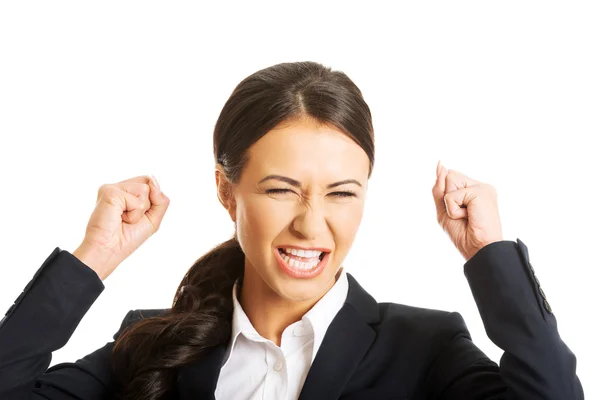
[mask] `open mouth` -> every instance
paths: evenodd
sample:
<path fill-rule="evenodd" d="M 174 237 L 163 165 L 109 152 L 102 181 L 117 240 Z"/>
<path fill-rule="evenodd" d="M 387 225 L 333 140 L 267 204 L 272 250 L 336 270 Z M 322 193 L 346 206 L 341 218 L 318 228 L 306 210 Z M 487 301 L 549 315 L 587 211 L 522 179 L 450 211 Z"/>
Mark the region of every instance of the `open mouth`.
<path fill-rule="evenodd" d="M 321 272 L 327 263 L 327 256 L 331 253 L 315 250 L 303 250 L 288 248 L 278 248 L 278 255 L 280 266 L 287 272 L 293 276 L 300 277 L 309 277 L 314 276 Z"/>

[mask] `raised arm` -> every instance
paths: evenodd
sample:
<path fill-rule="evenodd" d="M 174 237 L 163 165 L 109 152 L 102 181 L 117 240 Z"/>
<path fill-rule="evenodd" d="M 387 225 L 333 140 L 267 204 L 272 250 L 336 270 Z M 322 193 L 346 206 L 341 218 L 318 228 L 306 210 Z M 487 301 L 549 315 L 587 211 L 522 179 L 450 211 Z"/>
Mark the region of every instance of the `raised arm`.
<path fill-rule="evenodd" d="M 527 248 L 518 238 L 516 242 L 503 240 L 496 190 L 490 185 L 473 179 L 459 172 L 447 169 L 438 163 L 437 178 L 432 190 L 437 216 L 437 220 L 466 261 L 464 270 L 488 335 L 495 344 L 504 350 L 499 369 L 472 343 L 462 318 L 457 314 L 451 314 L 451 320 L 442 340 L 453 338 L 433 365 L 430 379 L 433 392 L 429 398 L 458 399 L 563 400 L 583 400 L 582 387 L 576 375 L 576 358 L 558 335 L 556 320 L 530 264 Z"/>
<path fill-rule="evenodd" d="M 47 370 L 52 358 L 52 352 L 61 348 L 66 344 L 85 314 L 104 289 L 104 285 L 95 272 L 71 254 L 57 247 L 42 265 L 0 323 L 0 400 L 33 398 L 54 399 L 99 399 L 106 395 L 110 384 L 110 372 L 109 355 L 112 348 L 112 342 L 74 363 L 58 364 Z M 121 330 L 132 313 L 129 312 L 123 322 Z M 119 336 L 120 330 L 114 337 Z"/>
<path fill-rule="evenodd" d="M 495 242 L 483 248 L 465 264 L 464 270 L 489 338 L 504 351 L 499 366 L 487 358 L 472 342 L 462 317 L 455 313 L 450 315 L 449 323 L 440 335 L 452 338 L 444 350 L 440 353 L 431 369 L 427 385 L 430 389 L 429 398 L 443 400 L 484 400 L 491 399 L 518 400 L 584 400 L 582 386 L 576 374 L 576 357 L 558 335 L 556 319 L 543 292 L 530 264 L 527 248 L 518 238 L 516 243 L 511 241 Z"/>
<path fill-rule="evenodd" d="M 170 202 L 167 196 L 161 192 L 157 182 L 149 176 L 139 176 L 119 183 L 102 185 L 99 190 L 96 205 L 88 223 L 84 240 L 72 254 L 57 247 L 46 260 L 0 322 L 0 399 L 22 399 L 39 397 L 49 399 L 99 399 L 108 394 L 111 388 L 110 363 L 111 343 L 76 362 L 57 365 L 46 371 L 51 360 L 52 352 L 64 346 L 89 308 L 104 289 L 103 280 L 111 274 L 125 259 L 158 230 Z M 129 313 L 123 322 L 121 329 L 128 323 Z"/>

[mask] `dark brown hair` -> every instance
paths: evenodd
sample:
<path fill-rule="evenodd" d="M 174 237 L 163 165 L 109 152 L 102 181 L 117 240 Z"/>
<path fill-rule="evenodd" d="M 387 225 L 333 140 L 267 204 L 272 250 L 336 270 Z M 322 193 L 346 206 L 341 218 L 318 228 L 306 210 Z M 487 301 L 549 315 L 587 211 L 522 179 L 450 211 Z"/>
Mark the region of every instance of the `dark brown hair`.
<path fill-rule="evenodd" d="M 115 394 L 118 398 L 148 400 L 174 397 L 177 368 L 201 358 L 209 348 L 229 342 L 233 309 L 232 292 L 236 278 L 242 277 L 245 257 L 235 236 L 197 260 L 186 273 L 176 292 L 171 309 L 165 315 L 146 318 L 127 329 L 117 339 L 113 348 L 113 371 L 118 382 Z M 371 113 L 358 87 L 343 73 L 317 63 L 307 62 L 282 63 L 257 71 L 238 84 L 225 104 L 215 125 L 213 138 L 215 162 L 221 164 L 228 179 L 234 183 L 238 182 L 247 159 L 248 149 L 265 134 L 282 122 L 307 117 L 336 128 L 349 136 L 366 152 L 370 161 L 369 178 L 374 164 L 374 139 Z"/>

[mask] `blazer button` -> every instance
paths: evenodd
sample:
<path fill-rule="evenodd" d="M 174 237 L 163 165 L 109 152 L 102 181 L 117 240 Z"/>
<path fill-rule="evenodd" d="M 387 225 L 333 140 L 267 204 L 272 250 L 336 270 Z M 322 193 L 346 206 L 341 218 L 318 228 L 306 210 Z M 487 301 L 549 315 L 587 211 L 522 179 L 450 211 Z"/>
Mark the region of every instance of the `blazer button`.
<path fill-rule="evenodd" d="M 25 294 L 25 291 L 23 291 L 18 297 L 15 301 L 14 303 L 17 304 L 19 303 Z"/>
<path fill-rule="evenodd" d="M 549 313 L 552 313 L 552 310 L 547 300 L 545 298 L 544 301 L 544 306 Z"/>
<path fill-rule="evenodd" d="M 34 279 L 31 279 L 25 287 L 23 291 L 24 292 L 26 292 L 28 289 L 29 291 L 29 289 L 33 283 Z"/>
<path fill-rule="evenodd" d="M 16 304 L 13 304 L 7 311 L 5 314 L 5 316 L 7 316 L 12 313 L 12 312 L 16 306 Z"/>

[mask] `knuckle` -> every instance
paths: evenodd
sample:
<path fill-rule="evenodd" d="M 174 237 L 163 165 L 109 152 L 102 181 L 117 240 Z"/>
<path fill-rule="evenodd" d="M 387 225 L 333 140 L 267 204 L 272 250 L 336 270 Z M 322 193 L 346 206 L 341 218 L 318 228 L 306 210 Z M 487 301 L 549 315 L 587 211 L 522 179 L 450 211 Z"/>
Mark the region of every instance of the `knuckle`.
<path fill-rule="evenodd" d="M 497 191 L 495 187 L 493 185 L 486 183 L 482 185 L 488 192 L 495 196 L 496 194 L 497 196 Z"/>
<path fill-rule="evenodd" d="M 101 198 L 102 196 L 109 186 L 108 184 L 103 184 L 99 187 L 98 192 L 98 198 Z"/>
<path fill-rule="evenodd" d="M 114 195 L 116 187 L 114 185 L 110 185 L 106 184 L 108 185 L 104 185 L 104 188 L 103 193 L 106 194 L 110 195 Z"/>
<path fill-rule="evenodd" d="M 120 189 L 113 185 L 107 185 L 105 188 L 104 192 L 102 194 L 102 198 L 113 201 L 121 197 L 120 194 L 121 193 Z"/>

